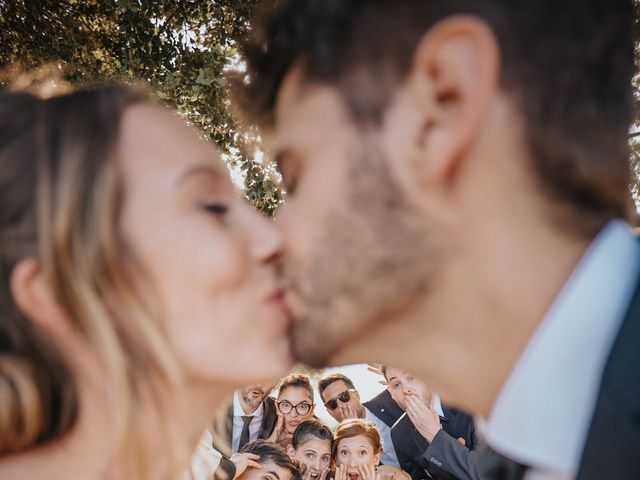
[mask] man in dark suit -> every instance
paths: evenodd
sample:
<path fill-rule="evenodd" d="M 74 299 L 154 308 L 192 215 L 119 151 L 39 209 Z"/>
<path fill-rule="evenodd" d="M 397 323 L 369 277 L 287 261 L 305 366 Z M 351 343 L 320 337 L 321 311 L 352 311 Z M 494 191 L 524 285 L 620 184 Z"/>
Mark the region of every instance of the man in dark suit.
<path fill-rule="evenodd" d="M 640 335 L 640 306 L 635 298 L 640 274 L 640 246 L 627 225 L 630 183 L 628 136 L 632 118 L 636 3 L 632 0 L 585 0 L 578 2 L 507 0 L 378 0 L 284 0 L 253 29 L 255 43 L 244 49 L 246 69 L 238 83 L 244 94 L 245 111 L 273 132 L 274 152 L 288 195 L 276 219 L 285 236 L 283 259 L 288 301 L 295 319 L 291 337 L 298 358 L 311 364 L 359 363 L 374 356 L 383 363 L 403 366 L 425 379 L 450 403 L 487 418 L 486 442 L 500 454 L 547 478 L 635 478 L 640 470 L 640 363 L 637 351 Z"/>
<path fill-rule="evenodd" d="M 475 467 L 473 457 L 470 452 L 476 447 L 477 441 L 474 422 L 470 416 L 462 411 L 444 406 L 439 407 L 436 394 L 429 391 L 425 383 L 415 377 L 410 373 L 398 368 L 389 366 L 382 369 L 388 382 L 388 389 L 392 398 L 406 413 L 392 428 L 391 436 L 401 468 L 411 475 L 413 480 L 432 478 L 446 480 L 456 479 L 467 480 L 477 480 L 478 476 Z"/>
<path fill-rule="evenodd" d="M 400 407 L 393 399 L 387 389 L 385 389 L 373 398 L 363 403 L 363 406 L 375 416 L 384 422 L 388 426 L 391 428 L 397 422 L 404 412 Z"/>
<path fill-rule="evenodd" d="M 275 427 L 277 420 L 277 414 L 275 400 L 268 395 L 274 385 L 256 384 L 235 392 L 230 406 L 225 417 L 223 428 L 218 428 L 214 430 L 224 432 L 222 438 L 214 438 L 213 446 L 217 450 L 228 456 L 239 451 L 246 444 L 256 440 L 269 438 Z"/>
<path fill-rule="evenodd" d="M 256 384 L 234 392 L 232 401 L 223 417 L 214 421 L 211 433 L 213 449 L 219 453 L 221 457 L 213 478 L 224 480 L 235 478 L 237 473 L 246 469 L 248 460 L 245 454 L 237 453 L 245 444 L 261 439 L 267 439 L 273 431 L 277 422 L 277 414 L 275 400 L 268 395 L 273 388 L 273 384 Z"/>
<path fill-rule="evenodd" d="M 402 469 L 411 475 L 413 480 L 418 480 L 429 478 L 448 480 L 453 479 L 468 479 L 475 480 L 479 478 L 475 466 L 473 452 L 469 451 L 476 446 L 475 434 L 473 420 L 468 414 L 456 409 L 442 406 L 441 429 L 429 440 L 418 431 L 408 416 L 404 416 L 392 429 L 391 436 Z M 466 438 L 472 439 L 467 445 Z"/>

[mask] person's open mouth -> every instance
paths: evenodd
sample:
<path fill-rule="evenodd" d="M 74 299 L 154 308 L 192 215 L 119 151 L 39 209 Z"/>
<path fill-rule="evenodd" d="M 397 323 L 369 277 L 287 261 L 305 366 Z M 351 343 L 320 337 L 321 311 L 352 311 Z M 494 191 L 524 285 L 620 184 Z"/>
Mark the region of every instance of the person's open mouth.
<path fill-rule="evenodd" d="M 357 473 L 348 473 L 347 475 L 349 480 L 358 480 L 360 479 L 360 475 Z"/>

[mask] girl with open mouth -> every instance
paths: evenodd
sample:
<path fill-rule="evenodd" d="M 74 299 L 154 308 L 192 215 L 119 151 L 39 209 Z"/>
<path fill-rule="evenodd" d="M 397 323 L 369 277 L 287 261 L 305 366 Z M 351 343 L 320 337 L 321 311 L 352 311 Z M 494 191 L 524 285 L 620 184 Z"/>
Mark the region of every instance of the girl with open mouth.
<path fill-rule="evenodd" d="M 333 434 L 326 424 L 320 420 L 316 419 L 310 419 L 300 423 L 293 434 L 292 443 L 287 448 L 289 455 L 298 460 L 306 466 L 305 480 L 325 480 L 330 470 L 331 460 L 331 454 L 333 442 Z"/>

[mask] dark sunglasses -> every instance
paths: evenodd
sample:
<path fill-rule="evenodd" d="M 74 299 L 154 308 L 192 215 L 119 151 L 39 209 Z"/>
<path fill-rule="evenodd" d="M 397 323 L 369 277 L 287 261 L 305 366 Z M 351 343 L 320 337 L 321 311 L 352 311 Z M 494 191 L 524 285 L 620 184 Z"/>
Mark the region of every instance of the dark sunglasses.
<path fill-rule="evenodd" d="M 351 395 L 356 393 L 356 389 L 349 389 L 342 392 L 335 398 L 328 401 L 324 403 L 325 407 L 329 410 L 335 410 L 338 406 L 338 400 L 343 403 L 349 402 L 351 398 Z"/>

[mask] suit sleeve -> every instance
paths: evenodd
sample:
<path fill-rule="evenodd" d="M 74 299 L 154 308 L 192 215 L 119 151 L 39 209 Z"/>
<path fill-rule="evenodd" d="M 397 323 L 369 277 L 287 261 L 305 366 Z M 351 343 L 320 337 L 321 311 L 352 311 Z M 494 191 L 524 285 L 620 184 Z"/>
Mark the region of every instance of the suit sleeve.
<path fill-rule="evenodd" d="M 236 465 L 212 446 L 212 436 L 209 431 L 205 431 L 202 435 L 192 457 L 190 469 L 191 473 L 191 477 L 197 480 L 210 480 L 213 478 L 225 479 L 232 480 L 236 472 Z"/>
<path fill-rule="evenodd" d="M 440 430 L 429 445 L 423 455 L 424 460 L 429 464 L 430 470 L 433 469 L 434 473 L 439 472 L 447 473 L 461 480 L 479 480 L 479 476 L 475 467 L 475 454 L 444 431 Z M 437 473 L 434 477 L 438 478 Z"/>
<path fill-rule="evenodd" d="M 423 480 L 428 478 L 426 471 L 422 467 L 414 461 L 402 447 L 402 445 L 398 445 L 394 441 L 394 446 L 398 461 L 401 469 L 406 472 L 411 476 L 412 480 Z"/>
<path fill-rule="evenodd" d="M 236 467 L 234 463 L 229 459 L 223 456 L 222 456 L 218 465 L 216 469 L 213 473 L 213 478 L 221 480 L 231 480 L 235 477 L 236 471 Z"/>

